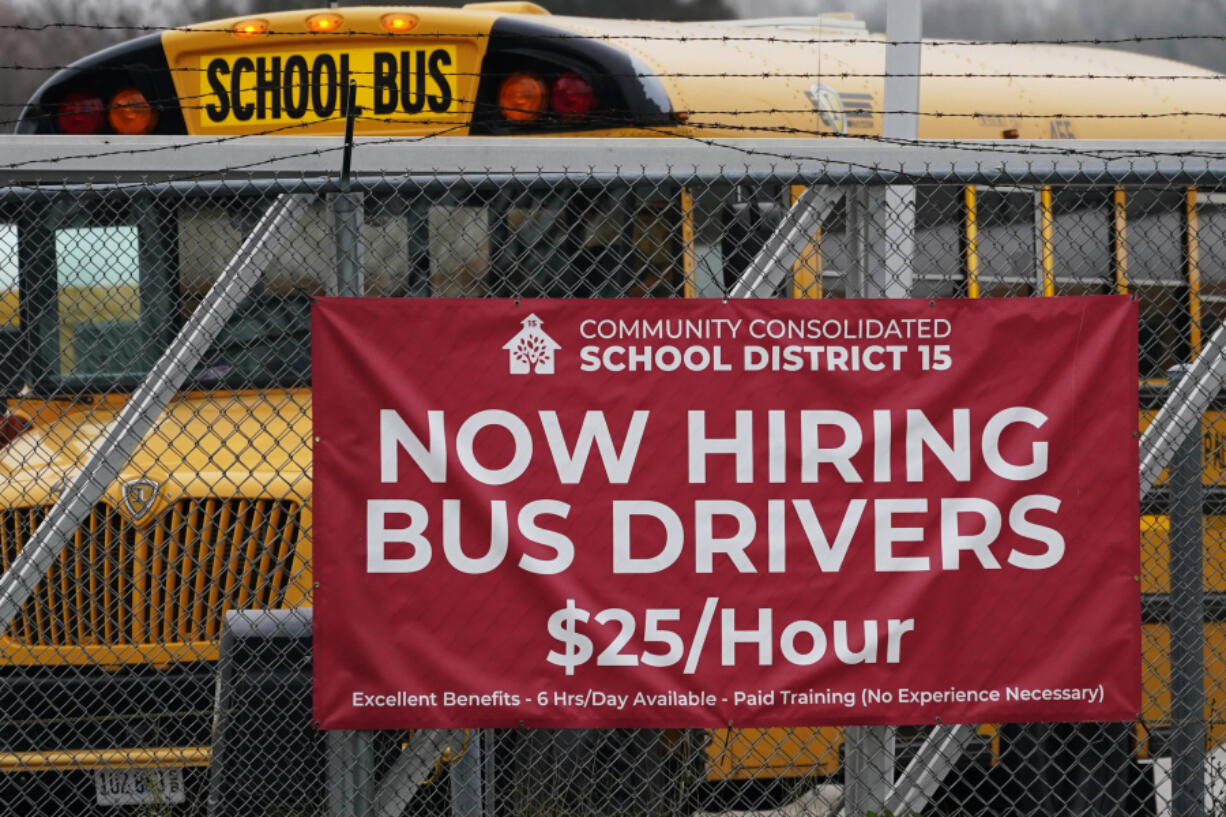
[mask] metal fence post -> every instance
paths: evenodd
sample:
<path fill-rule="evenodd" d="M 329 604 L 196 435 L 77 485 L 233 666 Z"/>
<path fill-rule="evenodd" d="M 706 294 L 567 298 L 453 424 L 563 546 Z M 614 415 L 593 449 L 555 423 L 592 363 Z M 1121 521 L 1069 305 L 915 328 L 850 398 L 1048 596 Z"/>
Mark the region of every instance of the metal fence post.
<path fill-rule="evenodd" d="M 1201 430 L 1199 422 L 1185 434 L 1176 451 L 1169 470 L 1170 509 L 1169 560 L 1171 610 L 1170 620 L 1171 714 L 1172 731 L 1170 743 L 1172 792 L 1171 813 L 1177 817 L 1203 817 L 1205 780 L 1204 665 L 1203 526 L 1203 500 Z M 1173 382 L 1182 371 L 1180 367 L 1171 373 Z"/>
<path fill-rule="evenodd" d="M 922 0 L 890 0 L 887 6 L 887 43 L 885 61 L 884 113 L 882 120 L 882 134 L 885 139 L 914 140 L 918 138 L 922 23 Z M 872 192 L 869 221 L 874 246 L 880 241 L 881 252 L 871 265 L 867 283 L 872 289 L 869 297 L 908 297 L 912 286 L 916 220 L 916 188 L 909 185 L 890 185 Z"/>
<path fill-rule="evenodd" d="M 484 812 L 484 806 L 482 789 L 483 779 L 482 739 L 486 730 L 471 730 L 468 737 L 468 749 L 451 764 L 449 778 L 452 809 L 452 817 L 480 817 Z"/>
<path fill-rule="evenodd" d="M 864 296 L 872 298 L 905 298 L 910 295 L 914 278 L 916 194 L 914 186 L 888 185 L 883 187 L 869 189 L 866 217 L 868 257 L 864 284 Z"/>
<path fill-rule="evenodd" d="M 345 731 L 328 734 L 328 804 L 330 817 L 368 817 L 374 813 L 375 803 L 374 758 L 374 733 L 367 731 Z M 332 201 L 335 245 L 336 295 L 344 297 L 361 297 L 364 293 L 363 270 L 360 257 L 360 229 L 363 212 L 363 194 L 351 192 L 350 169 L 353 147 L 354 122 L 359 110 L 355 104 L 356 84 L 351 82 L 345 100 L 346 123 L 345 140 L 339 192 Z"/>
<path fill-rule="evenodd" d="M 844 772 L 844 814 L 848 817 L 862 817 L 867 814 L 884 815 L 894 779 L 895 733 L 894 727 L 870 726 L 846 727 L 843 762 Z"/>
<path fill-rule="evenodd" d="M 330 817 L 371 817 L 375 812 L 375 800 L 373 778 L 374 757 L 373 732 L 365 731 L 334 731 L 327 735 L 328 813 Z"/>
<path fill-rule="evenodd" d="M 907 297 L 911 286 L 915 222 L 915 189 L 907 186 L 889 186 L 880 191 L 870 191 L 869 210 L 865 215 L 870 237 L 869 251 L 879 247 L 879 257 L 864 269 L 862 282 L 865 297 Z M 890 0 L 887 7 L 884 107 L 882 133 L 886 138 L 915 139 L 917 134 L 919 92 L 920 40 L 922 33 L 921 0 Z M 868 813 L 884 814 L 894 785 L 895 731 L 893 727 L 865 726 L 846 729 L 845 736 L 844 778 L 844 813 L 850 817 L 859 817 Z"/>
<path fill-rule="evenodd" d="M 352 156 L 354 121 L 359 111 L 355 103 L 356 83 L 350 83 L 345 104 L 346 114 L 346 129 L 340 185 L 341 189 L 333 201 L 334 228 L 336 252 L 337 294 L 344 297 L 361 297 L 364 293 L 363 269 L 360 256 L 360 232 L 364 201 L 363 194 L 351 192 L 350 169 Z"/>
<path fill-rule="evenodd" d="M 364 293 L 363 269 L 360 254 L 360 233 L 363 214 L 363 194 L 345 191 L 336 195 L 333 204 L 335 241 L 336 245 L 337 295 L 344 297 L 361 297 Z"/>

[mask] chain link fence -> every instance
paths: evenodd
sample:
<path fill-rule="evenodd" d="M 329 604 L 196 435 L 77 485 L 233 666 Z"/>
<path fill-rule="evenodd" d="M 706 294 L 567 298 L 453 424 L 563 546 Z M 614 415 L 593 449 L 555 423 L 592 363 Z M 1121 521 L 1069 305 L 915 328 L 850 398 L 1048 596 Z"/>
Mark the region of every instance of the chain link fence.
<path fill-rule="evenodd" d="M 313 727 L 310 707 L 312 556 L 310 303 L 321 294 L 409 298 L 1041 297 L 1127 292 L 1140 304 L 1139 429 L 1152 421 L 1184 363 L 1222 355 L 1213 335 L 1226 311 L 1226 164 L 1215 146 L 1102 144 L 1078 152 L 1042 146 L 968 148 L 754 142 L 730 147 L 649 141 L 438 140 L 432 144 L 359 143 L 351 179 L 338 180 L 336 142 L 269 140 L 253 146 L 178 142 L 178 148 L 73 156 L 73 146 L 13 140 L 0 179 L 0 516 L 0 814 L 407 814 L 501 817 L 568 815 L 831 815 L 856 811 L 854 754 L 864 755 L 898 781 L 873 809 L 953 815 L 1226 813 L 1226 425 L 1212 376 L 1195 382 L 1205 421 L 1145 499 L 1140 520 L 1144 704 L 1134 723 L 842 729 L 817 724 L 760 730 L 475 730 L 324 734 Z"/>

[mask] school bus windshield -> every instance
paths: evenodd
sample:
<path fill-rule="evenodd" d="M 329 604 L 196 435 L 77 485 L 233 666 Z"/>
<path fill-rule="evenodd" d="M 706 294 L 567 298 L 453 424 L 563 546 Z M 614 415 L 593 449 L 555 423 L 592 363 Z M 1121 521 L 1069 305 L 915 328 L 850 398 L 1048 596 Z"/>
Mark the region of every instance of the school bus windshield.
<path fill-rule="evenodd" d="M 184 267 L 179 246 L 198 240 L 202 213 L 184 204 L 141 207 L 132 202 L 110 200 L 88 212 L 48 214 L 22 227 L 48 240 L 44 243 L 30 242 L 31 253 L 21 291 L 28 328 L 30 359 L 22 378 L 33 394 L 79 389 L 100 392 L 133 388 L 146 374 L 241 243 L 244 216 L 258 218 L 258 209 L 237 207 L 228 248 L 214 243 L 210 249 L 225 256 L 203 267 Z M 186 387 L 226 385 L 269 386 L 305 383 L 309 377 L 309 292 L 274 293 L 261 286 L 240 304 L 215 343 L 205 353 Z"/>
<path fill-rule="evenodd" d="M 40 240 L 29 242 L 28 277 L 22 285 L 30 353 L 21 381 L 35 395 L 77 390 L 100 392 L 135 388 L 232 259 L 273 198 L 267 194 L 225 200 L 190 198 L 155 205 L 115 196 L 64 212 L 49 211 L 23 227 Z M 428 197 L 413 189 L 366 195 L 359 229 L 364 293 L 374 297 L 647 297 L 680 295 L 681 261 L 677 191 L 636 195 L 629 190 L 525 192 L 511 200 L 474 194 Z M 262 388 L 303 386 L 310 383 L 309 317 L 312 298 L 337 292 L 332 205 L 322 198 L 310 204 L 293 247 L 273 258 L 254 290 L 236 309 L 185 384 L 185 388 Z M 0 281 L 0 331 L 17 335 L 17 240 L 12 229 L 11 270 Z"/>

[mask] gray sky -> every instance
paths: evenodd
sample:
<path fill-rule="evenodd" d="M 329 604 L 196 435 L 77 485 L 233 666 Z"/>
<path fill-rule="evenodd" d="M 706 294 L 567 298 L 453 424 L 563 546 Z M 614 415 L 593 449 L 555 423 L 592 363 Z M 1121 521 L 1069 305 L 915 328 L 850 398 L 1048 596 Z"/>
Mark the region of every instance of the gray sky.
<path fill-rule="evenodd" d="M 1071 2 L 1063 0 L 922 0 L 925 36 L 993 40 L 1030 39 L 1113 39 L 1177 35 L 1226 35 L 1226 0 L 1099 0 L 1095 2 Z M 884 31 L 886 0 L 725 0 L 741 16 L 811 15 L 824 12 L 850 11 L 866 21 L 872 31 Z M 1171 39 L 1157 42 L 1120 44 L 1113 47 L 1159 55 L 1226 72 L 1226 42 L 1214 40 L 1189 40 Z"/>

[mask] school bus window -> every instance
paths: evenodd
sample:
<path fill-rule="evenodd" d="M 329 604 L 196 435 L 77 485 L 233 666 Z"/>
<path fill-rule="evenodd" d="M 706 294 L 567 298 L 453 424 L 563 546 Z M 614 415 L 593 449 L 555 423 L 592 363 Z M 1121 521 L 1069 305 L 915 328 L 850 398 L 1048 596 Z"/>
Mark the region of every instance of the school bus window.
<path fill-rule="evenodd" d="M 1218 192 L 1198 191 L 1197 201 L 1199 211 L 1198 238 L 1201 249 L 1199 256 L 1199 298 L 1201 306 L 1201 336 L 1206 342 L 1226 314 L 1226 252 L 1222 252 L 1226 245 L 1226 193 Z"/>
<path fill-rule="evenodd" d="M 745 186 L 738 186 L 726 196 L 721 215 L 723 234 L 721 245 L 723 284 L 726 289 L 731 289 L 750 264 L 758 251 L 781 222 L 787 210 L 783 191 L 780 186 Z"/>
<path fill-rule="evenodd" d="M 1184 329 L 1187 320 L 1179 320 L 1185 313 L 1185 306 L 1177 286 L 1135 286 L 1139 307 L 1139 371 L 1142 378 L 1165 378 L 1170 367 L 1178 363 L 1188 361 L 1189 347 Z"/>
<path fill-rule="evenodd" d="M 691 252 L 694 266 L 691 297 L 720 297 L 726 294 L 723 251 L 721 245 L 724 235 L 720 214 L 728 194 L 727 185 L 704 184 L 688 186 L 688 215 L 692 228 L 691 246 L 682 248 Z"/>
<path fill-rule="evenodd" d="M 292 386 L 310 382 L 309 344 L 310 301 L 313 297 L 337 292 L 331 207 L 321 200 L 312 204 L 300 220 L 301 231 L 292 247 L 274 256 L 253 290 L 237 308 L 211 347 L 205 352 L 192 376 L 194 384 L 215 386 L 226 382 L 267 386 Z M 186 320 L 238 250 L 244 238 L 270 203 L 267 198 L 250 198 L 225 207 L 189 200 L 179 207 L 176 222 L 178 226 L 177 321 Z M 377 253 L 368 253 L 367 262 L 384 260 L 389 267 L 379 275 L 395 275 L 395 262 Z M 379 249 L 384 245 L 373 240 L 369 246 Z M 380 286 L 382 277 L 371 277 Z M 397 236 L 404 243 L 404 230 Z"/>
<path fill-rule="evenodd" d="M 1054 187 L 1052 193 L 1051 266 L 1057 295 L 1105 294 L 1114 290 L 1112 271 L 1110 230 L 1112 213 L 1111 206 L 1111 190 L 1106 188 Z"/>
<path fill-rule="evenodd" d="M 456 202 L 431 204 L 427 215 L 429 294 L 442 297 L 473 296 L 518 297 L 654 296 L 679 294 L 681 277 L 680 214 L 679 197 L 658 192 L 638 197 L 631 189 L 597 191 L 527 192 L 516 196 L 470 197 Z M 409 230 L 417 242 L 415 227 Z M 420 268 L 420 259 L 411 262 Z"/>
<path fill-rule="evenodd" d="M 184 318 L 218 277 L 267 203 L 263 200 L 252 200 L 241 206 L 226 208 L 191 201 L 179 208 L 177 245 L 180 262 L 179 284 L 186 297 L 181 302 Z M 333 218 L 329 202 L 312 203 L 300 222 L 301 229 L 293 248 L 273 257 L 260 284 L 266 293 L 276 296 L 306 298 L 336 292 L 336 277 Z M 409 225 L 403 210 L 373 199 L 363 214 L 358 245 L 361 250 L 366 294 L 373 296 L 397 296 L 414 294 L 409 289 Z"/>
<path fill-rule="evenodd" d="M 17 231 L 15 225 L 0 223 L 0 329 L 7 327 L 15 327 L 19 325 L 18 293 L 18 254 Z"/>
<path fill-rule="evenodd" d="M 486 274 L 490 265 L 490 229 L 488 209 L 483 206 L 449 205 L 431 205 L 428 212 L 430 294 L 437 297 L 468 297 L 489 295 Z"/>
<path fill-rule="evenodd" d="M 667 198 L 654 197 L 639 202 L 635 212 L 633 231 L 637 273 L 628 293 L 632 297 L 672 297 L 680 295 L 682 282 L 679 221 L 680 211 L 679 202 L 675 197 Z"/>
<path fill-rule="evenodd" d="M 1140 310 L 1139 337 L 1139 365 L 1141 378 L 1163 378 L 1171 366 L 1189 360 L 1192 352 L 1187 281 L 1184 274 L 1183 244 L 1184 240 L 1183 214 L 1184 198 L 1179 191 L 1158 193 L 1144 190 L 1129 190 L 1126 207 L 1127 225 L 1128 284 L 1130 291 L 1136 294 Z"/>
<path fill-rule="evenodd" d="M 542 198 L 528 197 L 515 202 L 503 215 L 503 236 L 495 241 L 498 245 L 494 253 L 499 284 L 512 290 L 537 295 L 563 296 L 573 294 L 578 284 L 575 278 L 574 260 L 580 246 L 589 240 L 588 226 L 583 217 L 587 197 L 581 200 L 573 196 L 551 196 Z"/>
<path fill-rule="evenodd" d="M 1046 234 L 1036 227 L 1033 293 L 1059 296 L 1106 294 L 1115 291 L 1115 280 L 1113 276 L 1111 235 L 1113 212 L 1113 189 L 1060 186 L 1049 188 L 1050 226 Z M 1040 211 L 1036 218 L 1044 218 Z M 1036 203 L 1042 207 L 1042 198 Z"/>
<path fill-rule="evenodd" d="M 1129 278 L 1139 283 L 1151 285 L 1182 286 L 1184 282 L 1181 275 L 1182 253 L 1182 219 L 1183 197 L 1179 191 L 1161 192 L 1145 189 L 1129 190 L 1126 204 L 1128 264 Z"/>
<path fill-rule="evenodd" d="M 134 226 L 105 226 L 62 229 L 56 231 L 55 244 L 59 324 L 59 374 L 87 375 L 138 369 L 143 342 L 139 332 L 140 309 L 138 232 Z"/>
<path fill-rule="evenodd" d="M 960 238 L 962 223 L 960 188 L 921 186 L 915 190 L 915 251 L 913 257 L 912 298 L 953 297 L 964 293 L 954 272 L 961 267 Z M 883 263 L 878 246 L 869 233 L 868 219 L 876 217 L 873 208 L 879 206 L 880 198 L 862 190 L 846 192 L 826 216 L 821 226 L 820 241 L 820 272 L 822 283 L 822 297 L 855 297 L 861 294 L 860 281 L 866 270 Z M 761 231 L 778 221 L 765 212 L 741 214 L 742 221 L 756 222 L 759 240 Z"/>
<path fill-rule="evenodd" d="M 397 196 L 385 200 L 368 200 L 360 230 L 359 246 L 361 253 L 365 292 L 368 296 L 399 297 L 416 295 L 421 285 L 422 272 L 414 265 L 412 232 L 414 221 L 418 218 Z"/>
<path fill-rule="evenodd" d="M 18 259 L 17 229 L 15 225 L 0 223 L 0 397 L 17 392 L 20 388 L 23 362 L 19 341 Z M 0 415 L 4 414 L 4 404 L 0 402 Z"/>
<path fill-rule="evenodd" d="M 632 197 L 627 190 L 623 196 L 608 190 L 600 195 L 591 197 L 587 206 L 577 214 L 576 220 L 581 223 L 581 235 L 575 261 L 588 279 L 587 287 L 594 295 L 617 297 L 623 293 L 622 279 L 634 253 L 626 227 L 632 218 Z"/>
<path fill-rule="evenodd" d="M 960 235 L 963 228 L 961 209 L 962 192 L 960 187 L 950 185 L 941 187 L 925 186 L 916 188 L 914 280 L 910 296 L 918 298 L 949 297 L 964 294 L 957 278 L 952 272 L 961 268 Z"/>
<path fill-rule="evenodd" d="M 855 267 L 856 244 L 848 232 L 849 220 L 853 220 L 848 213 L 852 205 L 849 195 L 845 195 L 841 201 L 835 206 L 823 222 L 820 241 L 822 293 L 824 298 L 854 297 L 857 293 L 848 291 L 848 275 Z"/>
<path fill-rule="evenodd" d="M 977 186 L 976 190 L 977 242 L 978 246 L 980 297 L 1007 297 L 1033 294 L 1036 285 L 1035 262 L 1035 192 L 1034 188 Z"/>

